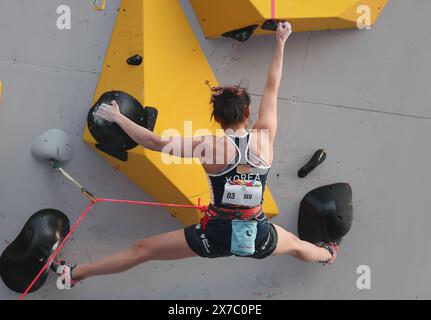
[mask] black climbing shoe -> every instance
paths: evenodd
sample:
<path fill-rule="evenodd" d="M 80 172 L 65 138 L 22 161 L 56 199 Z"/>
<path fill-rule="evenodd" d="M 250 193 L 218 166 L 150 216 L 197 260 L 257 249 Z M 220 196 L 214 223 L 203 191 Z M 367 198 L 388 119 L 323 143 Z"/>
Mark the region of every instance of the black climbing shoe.
<path fill-rule="evenodd" d="M 329 251 L 332 256 L 332 257 L 329 261 L 323 262 L 325 261 L 320 262 L 324 265 L 329 265 L 335 262 L 336 259 L 339 251 L 339 244 L 336 242 L 331 242 L 329 243 L 324 243 L 322 246 L 322 248 L 324 248 Z"/>
<path fill-rule="evenodd" d="M 53 261 L 53 262 L 50 267 L 50 269 L 54 272 L 61 278 L 62 278 L 61 283 L 68 289 L 75 287 L 75 285 L 79 282 L 78 280 L 74 280 L 72 276 L 73 269 L 77 266 L 76 264 L 72 264 L 66 261 L 62 260 L 56 260 L 58 261 Z M 70 279 L 69 280 L 70 287 L 67 287 L 66 279 Z"/>

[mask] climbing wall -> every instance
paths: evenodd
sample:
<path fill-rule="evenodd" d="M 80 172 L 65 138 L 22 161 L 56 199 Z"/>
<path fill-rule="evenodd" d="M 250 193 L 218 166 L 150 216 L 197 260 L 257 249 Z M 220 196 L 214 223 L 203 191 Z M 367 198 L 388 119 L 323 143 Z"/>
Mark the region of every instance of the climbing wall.
<path fill-rule="evenodd" d="M 353 190 L 354 219 L 352 230 L 343 241 L 337 263 L 327 268 L 314 264 L 305 264 L 288 257 L 274 257 L 261 261 L 232 258 L 213 260 L 192 258 L 181 261 L 150 262 L 123 274 L 95 278 L 69 292 L 56 289 L 54 276 L 49 278 L 45 286 L 28 299 L 327 299 L 431 299 L 428 282 L 431 259 L 427 234 L 431 219 L 428 208 L 428 193 L 431 176 L 428 166 L 431 155 L 428 145 L 431 121 L 429 79 L 431 72 L 429 30 L 430 0 L 416 0 L 413 6 L 409 1 L 391 0 L 371 30 L 334 30 L 293 34 L 287 46 L 283 82 L 279 97 L 279 129 L 276 145 L 276 158 L 270 176 L 270 187 L 280 213 L 273 221 L 297 234 L 298 204 L 307 192 L 319 186 L 336 182 L 349 182 Z M 88 0 L 60 0 L 28 1 L 0 0 L 0 40 L 3 45 L 0 49 L 0 79 L 3 89 L 0 107 L 0 250 L 15 238 L 30 215 L 43 208 L 53 208 L 64 211 L 73 222 L 86 206 L 86 201 L 70 184 L 59 177 L 48 166 L 33 159 L 29 149 L 34 138 L 44 131 L 55 127 L 67 131 L 74 141 L 75 158 L 64 167 L 98 195 L 126 199 L 155 200 L 82 141 L 89 108 L 94 101 L 121 1 L 108 1 L 105 11 L 95 11 Z M 101 204 L 87 216 L 63 251 L 62 256 L 76 262 L 93 261 L 131 245 L 135 240 L 184 227 L 181 221 L 170 216 L 165 209 Z M 180 0 L 180 5 L 218 83 L 236 84 L 243 80 L 252 95 L 254 116 L 257 110 L 274 46 L 273 36 L 253 37 L 244 43 L 222 38 L 207 40 L 190 1 Z M 318 148 L 325 148 L 329 158 L 305 179 L 297 179 L 296 172 Z M 72 29 L 60 31 L 56 28 L 57 8 L 61 5 L 71 6 Z M 356 285 L 364 266 L 371 271 L 371 287 L 365 290 Z M 0 281 L 0 299 L 17 299 L 18 295 L 10 291 Z M 163 102 L 144 97 L 142 103 L 160 108 Z M 154 24 L 162 23 L 175 30 L 176 22 L 169 19 Z M 168 31 L 162 39 L 173 42 Z"/>
<path fill-rule="evenodd" d="M 106 91 L 118 90 L 131 94 L 145 105 L 157 109 L 158 113 L 154 131 L 160 136 L 164 135 L 166 130 L 175 130 L 183 136 L 192 136 L 203 129 L 215 133 L 217 128 L 215 122 L 211 120 L 209 101 L 210 91 L 206 82 L 217 85 L 213 72 L 185 16 L 180 3 L 167 0 L 158 1 L 146 0 L 123 0 L 121 5 L 96 92 L 94 102 Z M 84 133 L 84 140 L 110 162 L 156 200 L 162 202 L 186 204 L 210 203 L 210 194 L 207 177 L 200 164 L 193 161 L 185 161 L 179 164 L 165 163 L 159 153 L 138 147 L 128 151 L 128 159 L 123 161 L 102 152 L 96 146 L 96 142 L 87 127 Z M 198 223 L 202 215 L 198 210 L 172 208 L 169 212 L 186 225 Z M 272 218 L 278 211 L 268 187 L 265 197 L 264 211 Z M 126 63 L 130 56 L 143 55 L 143 63 L 138 66 L 132 66 Z M 160 20 L 168 22 L 156 27 Z M 191 123 L 193 127 L 187 127 L 187 123 Z"/>

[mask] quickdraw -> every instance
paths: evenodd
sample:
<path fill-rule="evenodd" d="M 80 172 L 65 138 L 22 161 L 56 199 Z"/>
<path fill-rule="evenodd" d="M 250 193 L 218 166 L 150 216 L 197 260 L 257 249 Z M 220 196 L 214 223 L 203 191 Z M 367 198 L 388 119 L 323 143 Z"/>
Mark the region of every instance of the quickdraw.
<path fill-rule="evenodd" d="M 93 8 L 98 11 L 104 11 L 106 8 L 106 0 L 94 0 L 93 4 Z"/>

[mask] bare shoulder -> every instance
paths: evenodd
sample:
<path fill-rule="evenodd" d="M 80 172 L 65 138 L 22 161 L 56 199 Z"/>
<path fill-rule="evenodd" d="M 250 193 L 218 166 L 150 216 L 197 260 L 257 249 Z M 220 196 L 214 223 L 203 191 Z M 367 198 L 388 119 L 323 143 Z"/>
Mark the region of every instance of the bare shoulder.
<path fill-rule="evenodd" d="M 273 160 L 273 144 L 270 133 L 269 129 L 259 129 L 253 128 L 255 129 L 250 130 L 250 135 L 249 150 L 255 161 L 251 161 L 257 165 L 262 166 L 260 165 L 270 166 Z"/>
<path fill-rule="evenodd" d="M 212 136 L 212 138 L 207 140 L 206 145 L 207 152 L 205 152 L 206 155 L 202 162 L 205 171 L 210 174 L 215 174 L 219 172 L 229 164 L 236 155 L 236 148 L 229 142 L 230 140 L 225 136 Z"/>

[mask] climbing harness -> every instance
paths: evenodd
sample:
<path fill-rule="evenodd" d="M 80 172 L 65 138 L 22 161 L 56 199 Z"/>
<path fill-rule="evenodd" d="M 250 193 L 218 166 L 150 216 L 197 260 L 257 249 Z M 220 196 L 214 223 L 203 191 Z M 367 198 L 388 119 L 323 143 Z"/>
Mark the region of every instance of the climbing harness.
<path fill-rule="evenodd" d="M 201 221 L 202 227 L 205 228 L 208 221 L 215 218 L 232 220 L 231 249 L 231 253 L 240 256 L 249 256 L 255 254 L 255 242 L 257 234 L 257 221 L 254 219 L 263 213 L 261 205 L 252 208 L 242 209 L 238 209 L 218 208 L 211 204 L 205 212 L 206 216 Z"/>
<path fill-rule="evenodd" d="M 205 213 L 210 218 L 214 218 L 229 219 L 231 220 L 240 218 L 243 219 L 252 219 L 259 216 L 262 212 L 262 207 L 261 205 L 251 208 L 243 209 L 239 209 L 219 208 L 214 206 L 211 203 Z"/>

